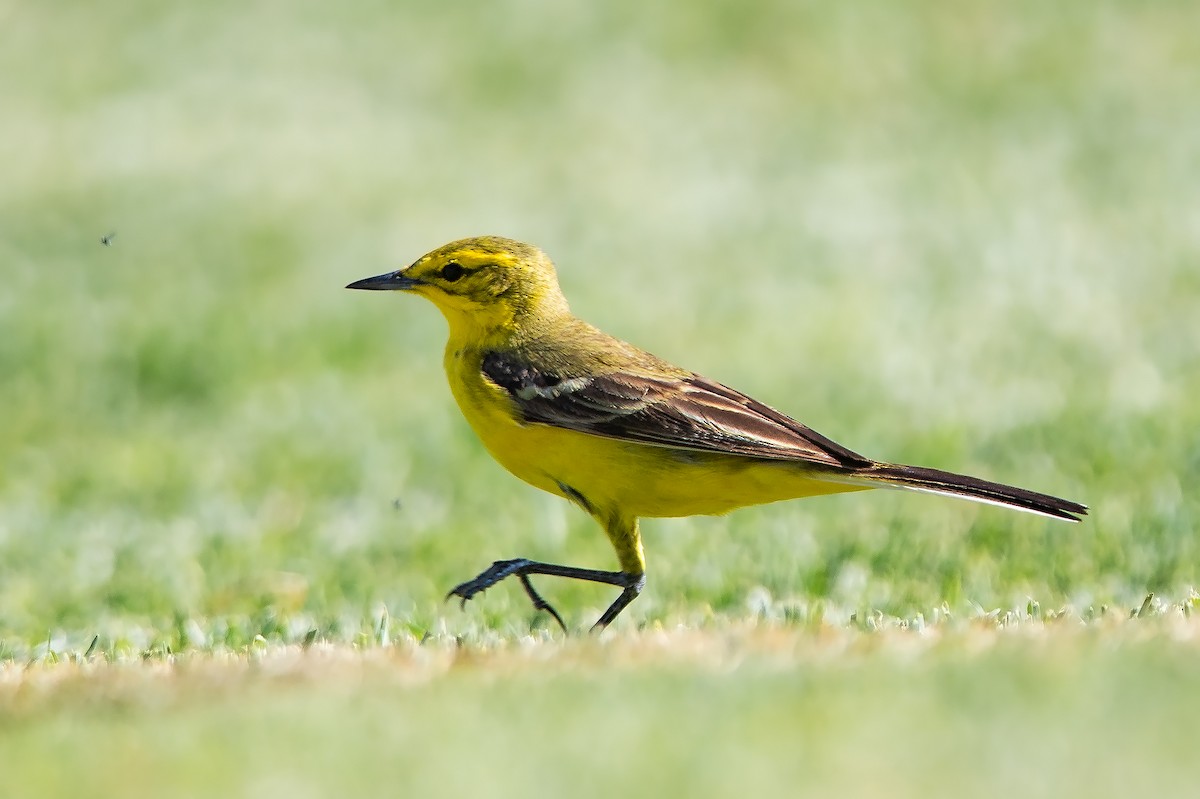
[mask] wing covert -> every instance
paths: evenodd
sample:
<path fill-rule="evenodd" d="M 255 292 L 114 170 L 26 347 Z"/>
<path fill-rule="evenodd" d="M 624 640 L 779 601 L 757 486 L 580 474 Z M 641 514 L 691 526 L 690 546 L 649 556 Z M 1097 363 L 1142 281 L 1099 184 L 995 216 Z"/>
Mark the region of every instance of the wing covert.
<path fill-rule="evenodd" d="M 700 376 L 688 374 L 678 377 L 659 376 L 620 371 L 586 375 L 559 374 L 556 370 L 540 368 L 515 353 L 490 352 L 483 357 L 482 372 L 488 379 L 508 392 L 526 422 L 546 424 L 600 436 L 658 446 L 734 454 L 765 459 L 805 461 L 836 468 L 860 468 L 872 462 L 825 437 L 785 415 L 733 389 Z"/>

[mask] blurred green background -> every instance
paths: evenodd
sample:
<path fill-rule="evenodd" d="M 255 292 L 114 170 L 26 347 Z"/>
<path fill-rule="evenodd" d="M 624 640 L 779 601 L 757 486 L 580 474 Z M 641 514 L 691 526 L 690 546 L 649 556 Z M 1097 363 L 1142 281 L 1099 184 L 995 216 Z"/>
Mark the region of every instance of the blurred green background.
<path fill-rule="evenodd" d="M 1021 637 L 977 655 L 971 625 L 1042 624 L 1045 611 L 1067 609 L 1057 630 L 1123 615 L 1156 591 L 1154 611 L 1182 617 L 1195 608 L 1200 462 L 1200 6 L 1191 1 L 693 2 L 232 3 L 64 2 L 0 2 L 0 772 L 11 795 L 80 795 L 73 774 L 110 793 L 145 795 L 323 795 L 421 788 L 524 795 L 614 784 L 623 792 L 858 796 L 1025 795 L 1177 794 L 1187 782 L 1186 722 L 1196 714 L 1194 623 L 1056 644 Z M 491 461 L 461 419 L 441 376 L 442 319 L 423 301 L 343 291 L 346 282 L 397 268 L 450 239 L 487 232 L 528 240 L 550 252 L 578 315 L 658 354 L 746 391 L 866 455 L 974 474 L 1084 501 L 1094 510 L 1078 527 L 929 496 L 876 492 L 750 509 L 725 517 L 646 522 L 649 585 L 610 636 L 637 650 L 660 629 L 763 625 L 808 642 L 781 660 L 607 670 L 604 655 L 563 645 L 514 584 L 498 586 L 460 612 L 443 593 L 497 558 L 521 556 L 606 569 L 615 565 L 606 539 L 582 512 L 522 484 Z M 221 656 L 301 641 L 310 631 L 336 649 L 439 646 L 530 647 L 560 667 L 425 675 L 409 685 L 403 664 L 294 683 L 238 683 L 209 704 L 210 684 L 182 679 L 178 694 L 109 691 L 126 666 L 42 705 L 34 668 L 88 649 L 106 659 Z M 606 589 L 544 580 L 538 586 L 576 628 L 586 627 L 612 598 Z M 949 644 L 911 657 L 903 635 L 873 656 L 874 627 L 949 638 Z M 864 649 L 845 663 L 822 644 L 833 629 Z"/>
<path fill-rule="evenodd" d="M 609 544 L 584 514 L 515 480 L 488 458 L 456 411 L 440 370 L 444 321 L 420 300 L 342 291 L 345 282 L 399 267 L 451 238 L 491 232 L 535 242 L 552 253 L 576 313 L 620 336 L 758 397 L 873 457 L 957 470 L 1083 500 L 1094 512 L 1080 527 L 914 495 L 854 495 L 646 525 L 650 583 L 623 624 L 743 615 L 766 594 L 774 603 L 826 602 L 834 619 L 874 610 L 905 617 L 937 607 L 1139 603 L 1146 590 L 1181 597 L 1196 578 L 1195 484 L 1200 476 L 1200 182 L 1200 55 L 1191 44 L 1200 16 L 1194 3 L 890 3 L 843 3 L 475 3 L 8 4 L 0 53 L 0 269 L 0 641 L 12 653 L 60 632 L 75 643 L 176 630 L 182 618 L 288 635 L 283 616 L 336 638 L 381 607 L 417 628 L 539 624 L 519 590 L 495 589 L 463 615 L 440 597 L 497 557 L 523 556 L 611 569 Z M 574 624 L 586 625 L 610 598 L 601 587 L 546 584 Z"/>

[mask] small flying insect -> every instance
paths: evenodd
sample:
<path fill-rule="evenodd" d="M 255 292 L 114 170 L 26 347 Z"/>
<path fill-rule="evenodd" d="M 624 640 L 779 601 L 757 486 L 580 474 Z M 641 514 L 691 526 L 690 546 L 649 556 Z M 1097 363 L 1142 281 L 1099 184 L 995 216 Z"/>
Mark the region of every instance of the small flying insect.
<path fill-rule="evenodd" d="M 113 231 L 100 238 L 100 242 L 106 247 L 111 246 L 117 234 Z"/>

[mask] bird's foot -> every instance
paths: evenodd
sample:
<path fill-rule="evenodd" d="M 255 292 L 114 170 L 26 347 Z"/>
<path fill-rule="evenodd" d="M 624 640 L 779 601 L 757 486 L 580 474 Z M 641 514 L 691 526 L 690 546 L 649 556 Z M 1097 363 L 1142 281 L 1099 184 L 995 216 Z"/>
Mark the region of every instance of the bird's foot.
<path fill-rule="evenodd" d="M 518 576 L 535 609 L 549 612 L 566 632 L 566 626 L 558 612 L 538 594 L 529 580 L 529 575 L 545 575 L 582 580 L 616 586 L 622 588 L 622 592 L 603 614 L 592 629 L 597 632 L 610 624 L 616 617 L 641 591 L 645 584 L 644 572 L 612 572 L 538 562 L 522 558 L 495 562 L 487 569 L 474 578 L 456 586 L 447 594 L 447 598 L 459 597 L 464 608 L 467 600 L 504 579 L 514 575 Z"/>
<path fill-rule="evenodd" d="M 479 593 L 512 575 L 520 572 L 521 567 L 531 562 L 525 559 L 495 561 L 491 566 L 472 579 L 459 584 L 449 591 L 446 597 L 447 601 L 452 597 L 459 597 L 461 606 L 465 607 L 465 603 Z"/>
<path fill-rule="evenodd" d="M 456 586 L 449 591 L 446 598 L 456 597 L 460 598 L 460 607 L 465 607 L 465 603 L 476 595 L 510 576 L 517 575 L 536 610 L 548 612 L 566 633 L 567 628 L 560 614 L 535 590 L 530 581 L 526 569 L 538 565 L 526 559 L 515 559 L 495 562 L 487 569 L 475 577 Z"/>

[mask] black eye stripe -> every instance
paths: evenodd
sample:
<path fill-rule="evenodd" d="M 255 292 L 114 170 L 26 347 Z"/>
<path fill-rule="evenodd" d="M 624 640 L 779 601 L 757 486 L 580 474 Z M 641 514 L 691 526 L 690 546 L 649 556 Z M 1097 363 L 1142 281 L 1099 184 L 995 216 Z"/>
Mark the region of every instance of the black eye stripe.
<path fill-rule="evenodd" d="M 448 262 L 441 270 L 440 274 L 443 279 L 452 282 L 456 281 L 462 277 L 465 271 L 463 267 L 456 262 Z"/>

